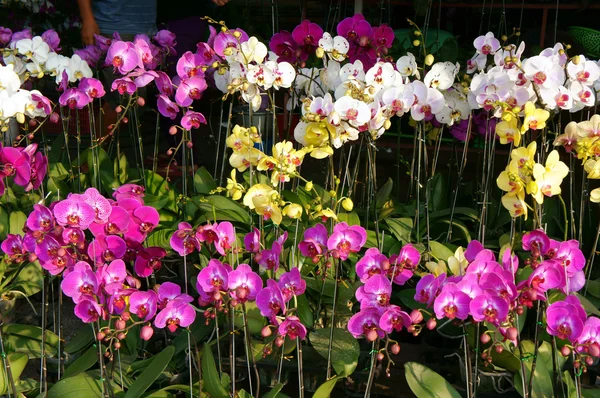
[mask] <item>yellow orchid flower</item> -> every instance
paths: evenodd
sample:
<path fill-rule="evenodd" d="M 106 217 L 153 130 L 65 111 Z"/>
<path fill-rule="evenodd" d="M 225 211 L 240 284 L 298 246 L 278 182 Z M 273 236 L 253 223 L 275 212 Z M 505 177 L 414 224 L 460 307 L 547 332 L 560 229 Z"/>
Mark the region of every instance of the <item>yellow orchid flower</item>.
<path fill-rule="evenodd" d="M 535 156 L 537 149 L 537 145 L 535 141 L 532 141 L 526 148 L 522 147 L 516 148 L 511 151 L 511 160 L 516 161 L 519 169 L 532 170 L 535 163 Z"/>
<path fill-rule="evenodd" d="M 333 150 L 330 145 L 331 137 L 336 137 L 336 129 L 330 124 L 321 120 L 321 122 L 313 122 L 308 124 L 306 128 L 306 133 L 304 138 L 307 146 L 310 151 L 311 157 L 321 159 L 333 155 Z"/>
<path fill-rule="evenodd" d="M 227 189 L 227 196 L 232 198 L 235 202 L 241 198 L 244 191 L 244 187 L 236 181 L 236 169 L 232 169 L 230 177 L 227 180 L 226 191 Z"/>
<path fill-rule="evenodd" d="M 283 208 L 282 213 L 283 215 L 293 219 L 299 219 L 302 215 L 303 210 L 301 206 L 298 204 L 292 203 Z"/>
<path fill-rule="evenodd" d="M 499 122 L 496 126 L 496 133 L 499 138 L 499 142 L 502 144 L 508 144 L 512 142 L 515 146 L 519 146 L 521 141 L 521 134 L 518 127 L 516 119 L 514 119 L 510 122 L 504 121 Z"/>
<path fill-rule="evenodd" d="M 587 173 L 588 180 L 589 179 L 600 179 L 600 161 L 593 159 L 588 159 L 584 164 L 584 168 Z"/>
<path fill-rule="evenodd" d="M 274 202 L 269 198 L 265 196 L 254 196 L 252 199 L 253 206 L 257 214 L 261 215 L 266 220 L 270 220 L 274 223 L 278 225 L 282 222 L 282 215 L 281 211 L 275 202 Z"/>
<path fill-rule="evenodd" d="M 231 134 L 227 137 L 226 142 L 227 147 L 231 148 L 235 151 L 239 151 L 245 148 L 253 147 L 253 142 L 249 134 L 249 130 L 236 125 L 233 129 Z"/>
<path fill-rule="evenodd" d="M 542 204 L 545 196 L 549 197 L 560 194 L 561 190 L 560 186 L 563 180 L 568 174 L 569 170 L 567 166 L 559 160 L 559 156 L 557 151 L 552 151 L 547 158 L 545 167 L 540 164 L 535 164 L 533 170 L 533 176 L 535 180 L 528 183 L 527 188 L 527 192 L 532 195 L 535 200 L 540 204 Z"/>
<path fill-rule="evenodd" d="M 505 171 L 501 172 L 497 179 L 497 185 L 500 189 L 513 195 L 518 193 L 522 191 L 525 184 L 520 175 L 518 167 L 517 162 L 513 160 L 510 162 Z"/>
<path fill-rule="evenodd" d="M 317 212 L 312 215 L 313 219 L 314 218 L 320 217 L 324 223 L 329 218 L 333 219 L 337 221 L 337 216 L 335 212 L 334 212 L 329 208 L 324 208 Z"/>
<path fill-rule="evenodd" d="M 560 161 L 560 157 L 558 151 L 554 150 L 551 151 L 546 160 L 545 169 L 546 172 L 551 172 L 556 173 L 562 177 L 560 178 L 565 178 L 569 172 L 569 168 L 564 162 Z"/>
<path fill-rule="evenodd" d="M 594 203 L 600 203 L 600 188 L 596 188 L 590 192 L 590 201 Z"/>
<path fill-rule="evenodd" d="M 249 165 L 257 166 L 260 160 L 265 156 L 263 152 L 255 148 L 248 148 L 248 147 L 241 150 L 233 152 L 230 157 L 229 160 L 230 165 L 242 173 L 244 171 L 251 166 Z"/>
<path fill-rule="evenodd" d="M 447 263 L 449 268 L 453 275 L 464 275 L 467 267 L 469 263 L 465 257 L 464 252 L 464 248 L 459 246 L 452 257 L 449 257 Z"/>
<path fill-rule="evenodd" d="M 439 260 L 437 263 L 432 261 L 428 262 L 426 262 L 425 266 L 433 275 L 437 277 L 443 273 L 447 273 L 447 268 L 446 264 L 443 260 Z"/>
<path fill-rule="evenodd" d="M 575 145 L 575 150 L 577 154 L 577 158 L 586 161 L 590 156 L 594 156 L 595 154 L 598 137 L 585 137 L 580 139 L 579 139 Z"/>
<path fill-rule="evenodd" d="M 510 215 L 514 218 L 519 217 L 524 215 L 527 220 L 527 206 L 524 200 L 525 191 L 520 191 L 517 195 L 507 194 L 502 197 L 501 201 L 504 207 L 509 211 Z"/>
<path fill-rule="evenodd" d="M 534 103 L 530 101 L 526 103 L 524 108 L 525 112 L 525 116 L 524 121 L 521 127 L 521 133 L 526 133 L 529 129 L 534 130 L 541 130 L 546 126 L 546 122 L 551 114 L 547 110 L 538 108 L 535 107 Z"/>
<path fill-rule="evenodd" d="M 577 132 L 580 137 L 600 137 L 600 115 L 594 114 L 589 121 L 584 121 L 577 124 Z"/>
<path fill-rule="evenodd" d="M 502 121 L 496 125 L 496 134 L 498 135 L 500 143 L 503 144 L 514 143 L 515 146 L 519 146 L 521 141 L 521 133 L 518 127 L 518 118 L 511 112 L 504 112 L 502 115 Z"/>
<path fill-rule="evenodd" d="M 243 204 L 251 209 L 255 209 L 254 200 L 255 197 L 265 197 L 270 201 L 277 197 L 277 192 L 271 187 L 267 185 L 263 184 L 256 184 L 249 188 L 243 200 Z"/>

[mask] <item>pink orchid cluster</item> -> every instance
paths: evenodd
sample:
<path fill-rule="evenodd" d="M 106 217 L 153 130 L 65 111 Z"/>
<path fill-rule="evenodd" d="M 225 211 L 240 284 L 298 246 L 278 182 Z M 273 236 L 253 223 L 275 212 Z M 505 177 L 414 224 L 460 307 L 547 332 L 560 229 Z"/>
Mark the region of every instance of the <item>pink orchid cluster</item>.
<path fill-rule="evenodd" d="M 360 311 L 353 315 L 348 323 L 348 329 L 355 338 L 365 337 L 369 341 L 374 341 L 394 331 L 400 331 L 405 328 L 412 332 L 416 332 L 423 317 L 419 311 L 415 310 L 409 315 L 398 306 L 391 303 L 392 284 L 403 285 L 411 278 L 421 259 L 419 251 L 410 244 L 403 246 L 399 253 L 388 257 L 383 254 L 376 248 L 369 248 L 365 254 L 356 264 L 356 273 L 363 285 L 358 288 L 355 294 L 357 300 L 360 305 Z"/>
<path fill-rule="evenodd" d="M 193 299 L 189 296 L 181 293 L 181 287 L 172 283 L 164 283 L 146 291 L 142 289 L 140 278 L 146 278 L 161 268 L 161 261 L 168 253 L 160 247 L 144 247 L 147 236 L 159 225 L 159 215 L 156 209 L 144 204 L 144 187 L 127 183 L 115 190 L 112 199 L 105 198 L 93 187 L 80 194 L 69 194 L 66 199 L 52 203 L 49 207 L 37 203 L 29 215 L 24 226 L 25 235 L 8 235 L 1 247 L 11 262 L 38 261 L 50 274 L 62 276 L 61 290 L 75 302 L 75 315 L 88 324 L 100 320 L 110 321 L 115 320 L 115 329 L 106 328 L 101 331 L 102 339 L 115 340 L 114 348 L 119 348 L 119 342 L 131 327 L 145 323 L 141 333 L 142 338 L 149 339 L 152 335 L 151 320 L 157 328 L 168 327 L 171 331 L 191 325 L 195 317 L 195 309 L 189 304 Z"/>
<path fill-rule="evenodd" d="M 26 192 L 39 188 L 47 172 L 48 166 L 48 159 L 42 152 L 38 151 L 38 144 L 31 144 L 26 147 L 5 147 L 0 144 L 0 196 L 4 195 L 6 189 L 5 182 L 7 178 L 12 177 L 12 181 L 16 184 L 25 188 Z"/>

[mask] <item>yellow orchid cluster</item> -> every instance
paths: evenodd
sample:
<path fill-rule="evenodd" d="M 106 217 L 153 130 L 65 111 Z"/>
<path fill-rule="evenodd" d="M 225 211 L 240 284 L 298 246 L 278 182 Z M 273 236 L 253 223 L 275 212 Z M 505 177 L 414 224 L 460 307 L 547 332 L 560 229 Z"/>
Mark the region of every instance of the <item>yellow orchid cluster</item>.
<path fill-rule="evenodd" d="M 438 262 L 430 261 L 425 264 L 426 267 L 430 273 L 437 277 L 443 273 L 447 274 L 451 273 L 453 275 L 464 275 L 467 267 L 469 263 L 465 256 L 464 252 L 464 248 L 459 246 L 456 250 L 453 256 L 450 257 L 445 261 L 441 259 Z"/>
<path fill-rule="evenodd" d="M 251 166 L 257 166 L 260 159 L 266 155 L 263 152 L 254 147 L 255 144 L 262 142 L 261 137 L 256 127 L 244 128 L 238 125 L 233 128 L 232 132 L 226 140 L 226 145 L 233 150 L 233 152 L 229 159 L 230 165 L 242 173 Z"/>
<path fill-rule="evenodd" d="M 571 121 L 565 128 L 565 132 L 557 137 L 554 142 L 554 146 L 563 146 L 568 152 L 575 151 L 577 158 L 582 160 L 588 179 L 600 179 L 600 115 L 595 114 L 587 121 L 578 122 Z M 595 203 L 600 203 L 600 188 L 595 188 L 590 193 L 590 200 Z"/>
<path fill-rule="evenodd" d="M 563 180 L 568 174 L 569 170 L 565 163 L 559 160 L 559 153 L 555 149 L 549 154 L 544 165 L 535 162 L 534 158 L 537 147 L 536 142 L 532 142 L 526 147 L 515 148 L 511 153 L 511 161 L 505 170 L 497 177 L 497 184 L 500 189 L 507 192 L 502 198 L 502 204 L 510 213 L 512 217 L 527 216 L 527 205 L 525 201 L 525 194 L 531 195 L 538 204 L 542 204 L 545 196 L 550 197 L 561 193 L 560 186 Z"/>
<path fill-rule="evenodd" d="M 336 136 L 336 128 L 326 120 L 320 120 L 318 116 L 310 118 L 308 118 L 317 121 L 312 121 L 306 124 L 306 131 L 303 142 L 306 145 L 303 149 L 310 153 L 310 156 L 317 159 L 323 159 L 332 155 L 333 155 L 333 149 L 331 145 Z"/>
<path fill-rule="evenodd" d="M 537 108 L 533 102 L 527 102 L 522 110 L 518 107 L 513 108 L 505 106 L 501 116 L 501 120 L 496 126 L 496 133 L 501 144 L 513 143 L 517 147 L 520 145 L 522 136 L 529 130 L 542 130 L 545 126 L 550 114 L 548 110 Z M 521 113 L 524 118 L 522 123 L 520 123 Z"/>

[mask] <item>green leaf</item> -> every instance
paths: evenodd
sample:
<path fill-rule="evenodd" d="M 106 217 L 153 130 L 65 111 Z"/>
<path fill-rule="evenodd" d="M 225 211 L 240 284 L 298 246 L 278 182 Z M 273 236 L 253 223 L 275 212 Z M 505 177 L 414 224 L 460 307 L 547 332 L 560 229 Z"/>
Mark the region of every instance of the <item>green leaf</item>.
<path fill-rule="evenodd" d="M 276 398 L 284 386 L 282 383 L 279 383 L 274 386 L 273 387 L 269 392 L 264 395 L 263 394 L 263 398 Z"/>
<path fill-rule="evenodd" d="M 305 294 L 296 297 L 297 302 L 298 316 L 303 325 L 307 326 L 309 329 L 313 326 L 314 321 L 314 317 L 313 310 L 311 309 L 309 301 Z"/>
<path fill-rule="evenodd" d="M 380 189 L 376 194 L 376 204 L 377 208 L 381 208 L 388 200 L 393 188 L 393 180 L 389 177 L 388 180 Z"/>
<path fill-rule="evenodd" d="M 385 221 L 393 235 L 404 244 L 410 243 L 411 239 L 411 235 L 413 227 L 413 220 L 409 218 L 386 218 Z"/>
<path fill-rule="evenodd" d="M 593 315 L 600 316 L 600 312 L 596 306 L 590 302 L 591 301 L 579 293 L 575 293 L 576 295 L 580 300 L 583 307 L 588 315 Z"/>
<path fill-rule="evenodd" d="M 395 295 L 399 297 L 403 304 L 410 309 L 424 309 L 427 307 L 426 304 L 418 302 L 414 299 L 416 292 L 416 288 L 407 288 L 409 289 L 404 289 Z"/>
<path fill-rule="evenodd" d="M 329 398 L 336 384 L 341 378 L 342 377 L 336 376 L 326 381 L 318 387 L 318 388 L 313 396 L 313 398 Z"/>
<path fill-rule="evenodd" d="M 341 222 L 345 222 L 350 226 L 356 225 L 360 225 L 360 219 L 357 213 L 353 211 L 353 212 L 346 213 L 342 213 L 338 214 L 338 220 Z"/>
<path fill-rule="evenodd" d="M 82 355 L 73 362 L 65 371 L 63 377 L 70 377 L 86 371 L 96 364 L 98 360 L 98 350 L 94 345 Z"/>
<path fill-rule="evenodd" d="M 198 207 L 205 213 L 208 220 L 215 221 L 214 218 L 218 221 L 229 221 L 240 222 L 244 224 L 250 224 L 251 218 L 246 209 L 236 202 L 223 196 L 213 195 L 201 199 L 198 203 Z"/>
<path fill-rule="evenodd" d="M 121 153 L 119 159 L 115 158 L 114 163 L 114 175 L 118 180 L 119 184 L 124 184 L 129 181 L 128 170 L 128 165 L 127 158 L 124 153 Z"/>
<path fill-rule="evenodd" d="M 425 366 L 415 362 L 408 362 L 404 365 L 405 371 L 406 379 L 412 392 L 419 398 L 461 398 L 461 396 L 453 386 L 441 376 L 437 373 Z"/>
<path fill-rule="evenodd" d="M 345 329 L 339 328 L 335 328 L 333 332 L 333 340 L 331 356 L 332 360 L 332 364 L 335 370 L 338 375 L 349 376 L 355 369 L 358 364 L 358 360 L 360 353 L 360 348 L 356 339 Z M 314 349 L 324 358 L 328 358 L 328 352 L 330 333 L 331 328 L 325 328 L 316 330 L 310 334 L 310 341 Z"/>
<path fill-rule="evenodd" d="M 248 302 L 245 304 L 246 308 L 246 318 L 248 326 L 248 330 L 250 335 L 259 335 L 262 329 L 265 325 L 265 318 L 261 315 L 260 311 L 255 302 Z M 242 312 L 243 312 L 241 304 L 238 304 L 233 310 L 236 315 L 234 319 L 234 323 L 236 327 L 240 328 L 244 328 L 243 319 Z"/>
<path fill-rule="evenodd" d="M 229 398 L 229 393 L 222 385 L 215 365 L 214 358 L 211 348 L 208 344 L 204 344 L 202 355 L 202 370 L 203 374 L 204 388 L 212 398 Z"/>
<path fill-rule="evenodd" d="M 197 193 L 208 195 L 212 191 L 217 188 L 217 185 L 213 178 L 210 174 L 205 167 L 200 167 L 197 171 L 194 176 L 194 186 Z"/>
<path fill-rule="evenodd" d="M 442 244 L 438 242 L 434 241 L 430 241 L 431 253 L 437 260 L 441 260 L 446 261 L 455 254 L 455 253 Z"/>
<path fill-rule="evenodd" d="M 7 355 L 5 360 L 8 361 L 11 370 L 12 382 L 16 383 L 23 371 L 28 361 L 28 357 L 26 354 L 13 352 Z M 12 387 L 8 384 L 9 382 L 7 372 L 5 372 L 5 368 L 4 364 L 2 360 L 0 360 L 0 395 L 8 394 L 6 393 L 9 392 L 12 394 L 12 390 L 8 391 Z"/>
<path fill-rule="evenodd" d="M 31 358 L 40 358 L 42 349 L 42 329 L 36 326 L 16 324 L 7 324 L 2 327 L 3 336 L 6 351 L 13 351 L 27 354 Z M 45 355 L 51 357 L 56 355 L 58 343 L 58 336 L 50 331 L 45 330 Z"/>
<path fill-rule="evenodd" d="M 25 224 L 27 217 L 23 212 L 19 211 L 14 211 L 10 213 L 9 222 L 9 234 L 22 234 Z"/>
<path fill-rule="evenodd" d="M 8 232 L 9 220 L 9 215 L 4 207 L 0 207 L 0 239 L 3 240 L 5 239 Z"/>
<path fill-rule="evenodd" d="M 160 230 L 155 230 L 148 236 L 147 240 L 148 246 L 157 246 L 162 248 L 166 250 L 171 250 L 170 239 L 173 234 L 176 230 L 168 229 L 162 229 Z"/>
<path fill-rule="evenodd" d="M 600 398 L 600 389 L 595 388 L 593 389 L 584 389 L 582 390 L 582 394 L 584 398 Z"/>
<path fill-rule="evenodd" d="M 43 277 L 42 268 L 36 263 L 29 263 L 24 266 L 11 285 L 11 289 L 21 291 L 27 296 L 35 294 L 41 290 L 43 285 Z"/>
<path fill-rule="evenodd" d="M 57 201 L 57 200 L 66 198 L 70 191 L 70 190 L 66 183 L 58 178 L 50 177 L 47 182 L 47 190 L 49 194 L 51 194 L 49 198 L 49 202 Z"/>
<path fill-rule="evenodd" d="M 173 346 L 168 346 L 158 354 L 154 356 L 152 361 L 138 377 L 130 387 L 124 397 L 125 398 L 139 398 L 157 379 L 168 365 L 172 357 L 175 350 Z"/>
<path fill-rule="evenodd" d="M 73 354 L 78 352 L 84 349 L 90 345 L 95 339 L 93 331 L 91 327 L 81 327 L 76 333 L 73 337 L 66 345 L 64 351 L 69 354 Z"/>
<path fill-rule="evenodd" d="M 536 361 L 536 367 L 534 372 L 533 385 L 533 391 L 530 392 L 532 398 L 541 398 L 554 396 L 552 377 L 552 362 L 548 363 L 547 360 L 548 355 L 542 355 L 542 351 L 551 352 L 551 348 L 549 342 L 544 342 L 538 350 L 539 355 Z M 534 354 L 534 346 L 533 342 L 529 340 L 522 341 L 523 353 L 518 355 L 527 356 Z M 520 371 L 515 374 L 515 387 L 520 394 L 523 395 L 522 388 L 522 376 Z M 529 380 L 531 373 L 532 361 L 524 361 L 525 367 L 525 376 L 526 380 Z M 543 348 L 546 344 L 547 348 Z"/>
<path fill-rule="evenodd" d="M 49 389 L 47 397 L 50 398 L 96 398 L 94 397 L 100 398 L 104 397 L 101 379 L 93 377 L 87 373 L 81 373 L 75 376 L 61 379 Z M 111 386 L 114 391 L 120 391 L 119 387 L 113 383 Z"/>

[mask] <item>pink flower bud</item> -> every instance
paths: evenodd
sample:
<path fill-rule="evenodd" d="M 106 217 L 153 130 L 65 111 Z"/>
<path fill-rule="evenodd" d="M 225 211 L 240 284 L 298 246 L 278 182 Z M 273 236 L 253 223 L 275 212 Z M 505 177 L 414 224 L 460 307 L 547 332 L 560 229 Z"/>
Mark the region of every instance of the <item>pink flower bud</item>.
<path fill-rule="evenodd" d="M 262 328 L 261 332 L 261 336 L 263 337 L 267 337 L 271 335 L 272 333 L 271 328 L 268 326 L 266 326 Z"/>
<path fill-rule="evenodd" d="M 569 347 L 565 346 L 563 346 L 560 351 L 561 351 L 561 354 L 566 357 L 570 355 L 571 351 Z"/>
<path fill-rule="evenodd" d="M 124 330 L 126 327 L 126 322 L 124 320 L 120 319 L 115 322 L 115 328 L 118 330 Z"/>
<path fill-rule="evenodd" d="M 434 330 L 438 322 L 433 318 L 431 318 L 427 321 L 426 326 L 429 330 Z"/>
<path fill-rule="evenodd" d="M 139 106 L 144 106 L 145 104 L 145 99 L 142 97 L 138 97 L 137 102 Z"/>
<path fill-rule="evenodd" d="M 413 324 L 418 324 L 422 322 L 423 320 L 423 316 L 421 312 L 417 309 L 415 309 L 410 313 L 410 317 L 411 319 Z"/>
<path fill-rule="evenodd" d="M 169 134 L 172 135 L 176 135 L 177 133 L 177 127 L 175 126 L 171 126 L 169 129 Z"/>
<path fill-rule="evenodd" d="M 392 354 L 397 355 L 401 352 L 400 351 L 401 348 L 399 344 L 395 344 L 391 346 L 391 350 Z"/>
<path fill-rule="evenodd" d="M 152 327 L 152 326 L 147 325 L 143 327 L 142 328 L 140 332 L 140 338 L 143 340 L 148 341 L 153 335 L 154 331 Z"/>
<path fill-rule="evenodd" d="M 484 333 L 480 336 L 480 340 L 482 344 L 487 344 L 491 339 L 490 335 L 486 333 Z"/>
<path fill-rule="evenodd" d="M 60 119 L 60 117 L 58 113 L 54 112 L 50 114 L 50 122 L 53 123 L 58 123 Z"/>
<path fill-rule="evenodd" d="M 507 329 L 506 333 L 506 337 L 510 340 L 516 340 L 518 336 L 518 331 L 515 327 L 511 327 Z"/>

